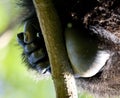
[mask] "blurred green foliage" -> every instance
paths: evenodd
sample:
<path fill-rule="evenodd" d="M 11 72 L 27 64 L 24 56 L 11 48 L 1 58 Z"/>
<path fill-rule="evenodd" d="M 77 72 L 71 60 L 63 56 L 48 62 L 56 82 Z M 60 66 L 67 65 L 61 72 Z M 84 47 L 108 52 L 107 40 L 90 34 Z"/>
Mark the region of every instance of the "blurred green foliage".
<path fill-rule="evenodd" d="M 15 5 L 14 1 L 16 0 L 0 0 L 0 33 L 5 34 L 9 31 L 7 35 L 6 34 L 3 41 L 2 38 L 2 34 L 0 37 L 0 75 L 0 98 L 48 98 L 49 95 L 49 98 L 55 98 L 54 87 L 51 78 L 43 79 L 40 80 L 36 78 L 35 80 L 34 76 L 37 74 L 33 74 L 29 71 L 27 69 L 23 63 L 22 65 L 21 54 L 21 50 L 19 46 L 17 46 L 16 33 L 21 32 L 21 30 L 18 30 L 20 27 L 11 28 L 7 30 L 8 27 L 12 25 L 13 24 L 8 24 L 12 21 L 17 17 L 18 11 L 17 7 L 15 10 Z M 11 35 L 11 39 L 6 39 L 10 37 Z M 9 40 L 8 42 L 6 41 Z M 7 32 L 4 32 L 5 31 Z"/>
<path fill-rule="evenodd" d="M 0 0 L 0 33 L 2 33 L 2 32 L 5 28 L 6 26 L 7 28 L 10 18 L 9 20 L 8 13 L 6 12 L 10 11 L 6 9 L 8 8 L 4 6 L 5 4 L 2 0 L 2 3 Z"/>
<path fill-rule="evenodd" d="M 8 46 L 0 50 L 2 58 L 0 60 L 0 86 L 1 84 L 0 91 L 0 98 L 48 98 L 49 95 L 51 97 L 49 98 L 54 98 L 53 85 L 51 79 L 46 79 L 38 81 L 33 78 L 30 78 L 32 77 L 28 75 L 36 75 L 31 73 L 19 62 L 21 62 L 20 57 L 20 53 L 19 49 L 15 48 L 15 45 L 13 43 L 13 39 Z"/>

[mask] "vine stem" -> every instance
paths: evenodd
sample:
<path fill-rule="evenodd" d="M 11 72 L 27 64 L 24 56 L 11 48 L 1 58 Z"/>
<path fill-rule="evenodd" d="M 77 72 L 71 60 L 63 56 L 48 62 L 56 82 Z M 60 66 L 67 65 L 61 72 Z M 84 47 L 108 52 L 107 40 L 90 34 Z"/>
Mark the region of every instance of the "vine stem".
<path fill-rule="evenodd" d="M 45 43 L 47 50 L 49 58 L 52 71 L 52 77 L 54 82 L 56 94 L 56 98 L 78 98 L 77 93 L 74 77 L 72 73 L 72 72 L 68 58 L 63 37 L 63 35 L 60 21 L 55 9 L 52 3 L 52 0 L 33 0 L 36 10 L 40 25 L 45 42 Z"/>

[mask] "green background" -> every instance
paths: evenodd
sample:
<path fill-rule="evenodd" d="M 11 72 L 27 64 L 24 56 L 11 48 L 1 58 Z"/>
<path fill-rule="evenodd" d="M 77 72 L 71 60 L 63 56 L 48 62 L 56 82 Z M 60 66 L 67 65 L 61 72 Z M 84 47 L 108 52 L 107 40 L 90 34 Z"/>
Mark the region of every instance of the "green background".
<path fill-rule="evenodd" d="M 16 6 L 16 0 L 0 0 L 0 98 L 55 98 L 55 94 L 53 82 L 50 76 L 46 77 L 41 76 L 36 73 L 36 72 L 28 70 L 22 62 L 21 57 L 21 52 L 22 50 L 18 45 L 16 37 L 17 33 L 18 33 L 24 30 L 23 29 L 22 25 L 18 24 L 18 21 L 15 20 L 19 20 L 18 16 L 20 15 L 20 11 L 18 6 Z M 85 93 L 81 93 L 80 95 L 79 93 L 80 98 L 92 98 L 92 97 Z"/>

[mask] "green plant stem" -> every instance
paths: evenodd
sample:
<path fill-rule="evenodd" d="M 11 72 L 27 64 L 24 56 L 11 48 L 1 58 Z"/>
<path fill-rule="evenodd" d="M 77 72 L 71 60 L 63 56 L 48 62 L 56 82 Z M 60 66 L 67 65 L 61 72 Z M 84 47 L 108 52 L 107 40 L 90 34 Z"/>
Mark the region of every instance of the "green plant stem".
<path fill-rule="evenodd" d="M 72 75 L 72 71 L 70 65 L 65 47 L 62 31 L 61 24 L 59 20 L 59 18 L 57 14 L 56 13 L 56 9 L 55 11 L 54 7 L 52 3 L 52 0 L 34 0 L 34 4 L 36 8 L 37 13 L 40 25 L 45 42 L 46 45 L 49 58 L 52 70 L 52 77 L 54 82 L 56 93 L 56 97 L 59 98 L 78 98 L 75 84 L 74 76 Z"/>

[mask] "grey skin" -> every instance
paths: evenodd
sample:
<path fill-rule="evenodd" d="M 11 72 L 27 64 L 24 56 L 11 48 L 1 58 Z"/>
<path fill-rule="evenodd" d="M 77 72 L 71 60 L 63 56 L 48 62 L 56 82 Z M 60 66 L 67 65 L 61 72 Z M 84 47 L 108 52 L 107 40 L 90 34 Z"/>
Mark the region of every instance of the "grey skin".
<path fill-rule="evenodd" d="M 101 39 L 103 38 L 104 39 L 109 40 L 108 42 L 110 42 L 108 46 L 107 41 L 101 44 L 97 43 L 97 41 L 89 35 L 85 34 L 87 32 L 79 28 L 77 29 L 73 29 L 71 24 L 71 26 L 67 28 L 65 34 L 66 42 L 66 46 L 69 58 L 72 66 L 75 73 L 76 82 L 78 90 L 84 89 L 85 90 L 98 95 L 101 98 L 114 98 L 114 97 L 114 96 L 119 96 L 120 94 L 120 59 L 119 42 L 119 38 L 117 38 L 110 32 L 105 31 L 107 30 L 99 30 L 99 27 L 95 29 L 98 30 L 99 35 L 102 34 Z M 96 32 L 93 30 L 94 33 L 98 32 L 96 30 Z M 102 48 L 98 48 L 100 47 L 100 44 Z M 115 97 L 115 98 L 120 98 L 119 97 Z M 107 34 L 110 33 L 112 34 Z M 113 48 L 108 48 L 111 47 Z M 88 31 L 87 33 L 89 33 Z M 115 43 L 116 42 L 118 43 Z"/>

